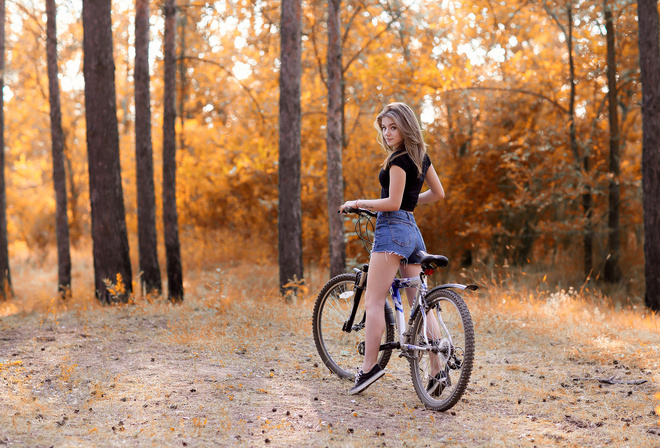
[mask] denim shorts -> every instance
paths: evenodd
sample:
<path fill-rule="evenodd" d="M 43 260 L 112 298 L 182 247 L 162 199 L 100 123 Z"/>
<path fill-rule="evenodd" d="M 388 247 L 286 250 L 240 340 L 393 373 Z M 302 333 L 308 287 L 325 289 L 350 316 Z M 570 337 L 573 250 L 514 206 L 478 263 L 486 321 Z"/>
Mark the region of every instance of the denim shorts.
<path fill-rule="evenodd" d="M 426 251 L 426 249 L 421 233 L 415 221 L 413 213 L 402 210 L 387 212 L 378 212 L 373 243 L 372 253 L 392 253 L 404 258 L 400 261 L 404 264 L 419 264 L 421 260 L 417 253 L 420 250 Z"/>

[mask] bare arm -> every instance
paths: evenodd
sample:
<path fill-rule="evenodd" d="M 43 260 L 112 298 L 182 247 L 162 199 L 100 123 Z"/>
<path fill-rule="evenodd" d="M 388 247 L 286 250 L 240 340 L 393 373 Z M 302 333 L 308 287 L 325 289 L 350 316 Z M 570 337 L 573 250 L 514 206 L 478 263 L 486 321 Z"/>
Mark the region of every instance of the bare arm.
<path fill-rule="evenodd" d="M 340 213 L 345 207 L 362 208 L 377 211 L 395 211 L 400 209 L 404 192 L 406 179 L 406 173 L 401 167 L 394 165 L 390 167 L 390 179 L 389 194 L 388 198 L 363 200 L 363 199 L 345 202 L 339 209 Z"/>
<path fill-rule="evenodd" d="M 428 203 L 437 201 L 444 198 L 445 194 L 444 189 L 434 168 L 431 164 L 429 168 L 428 168 L 425 180 L 430 189 L 420 194 L 418 199 L 418 203 Z"/>

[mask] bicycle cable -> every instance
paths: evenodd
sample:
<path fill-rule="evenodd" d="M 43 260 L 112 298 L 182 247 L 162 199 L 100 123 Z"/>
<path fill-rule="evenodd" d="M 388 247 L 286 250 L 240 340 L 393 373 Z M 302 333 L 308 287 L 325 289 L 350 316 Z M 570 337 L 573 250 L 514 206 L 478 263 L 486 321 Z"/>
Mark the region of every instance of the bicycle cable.
<path fill-rule="evenodd" d="M 355 223 L 355 232 L 361 241 L 367 253 L 371 254 L 371 248 L 373 245 L 373 239 L 370 238 L 370 235 L 373 235 L 375 231 L 375 227 L 370 215 L 363 213 L 358 212 L 358 217 Z"/>

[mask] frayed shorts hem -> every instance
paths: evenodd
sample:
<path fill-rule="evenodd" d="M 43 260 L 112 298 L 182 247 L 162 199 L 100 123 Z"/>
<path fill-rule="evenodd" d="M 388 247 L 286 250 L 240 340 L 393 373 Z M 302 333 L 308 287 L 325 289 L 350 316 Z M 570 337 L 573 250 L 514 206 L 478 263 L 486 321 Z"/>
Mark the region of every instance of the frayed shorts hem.
<path fill-rule="evenodd" d="M 383 253 L 387 255 L 393 255 L 401 258 L 400 263 L 404 268 L 408 266 L 409 262 L 407 257 L 399 253 L 391 251 L 373 251 L 371 252 L 372 256 L 374 254 Z"/>

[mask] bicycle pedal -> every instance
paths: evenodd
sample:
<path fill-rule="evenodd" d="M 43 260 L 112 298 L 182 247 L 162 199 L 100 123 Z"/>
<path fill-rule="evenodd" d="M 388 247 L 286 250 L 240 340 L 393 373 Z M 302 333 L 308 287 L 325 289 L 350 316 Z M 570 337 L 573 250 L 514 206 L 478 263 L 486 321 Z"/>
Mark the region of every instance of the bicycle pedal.
<path fill-rule="evenodd" d="M 402 352 L 399 354 L 399 358 L 406 358 L 409 360 L 414 360 L 418 358 L 415 355 L 407 353 L 408 352 Z"/>
<path fill-rule="evenodd" d="M 463 364 L 461 360 L 454 358 L 456 359 L 450 360 L 446 363 L 448 367 L 453 370 L 460 370 Z"/>

